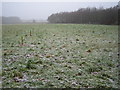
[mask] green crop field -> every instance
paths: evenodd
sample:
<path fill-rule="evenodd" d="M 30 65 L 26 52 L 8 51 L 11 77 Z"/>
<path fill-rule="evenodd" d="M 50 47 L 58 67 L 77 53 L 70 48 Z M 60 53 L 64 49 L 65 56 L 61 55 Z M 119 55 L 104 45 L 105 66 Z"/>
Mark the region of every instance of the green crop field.
<path fill-rule="evenodd" d="M 118 27 L 113 25 L 101 25 L 67 24 L 32 24 L 30 25 L 3 25 L 2 30 L 2 69 L 2 86 L 9 88 L 26 88 L 24 87 L 31 88 L 66 88 L 64 87 L 71 88 L 93 88 L 104 87 L 117 88 L 119 87 L 118 70 Z"/>

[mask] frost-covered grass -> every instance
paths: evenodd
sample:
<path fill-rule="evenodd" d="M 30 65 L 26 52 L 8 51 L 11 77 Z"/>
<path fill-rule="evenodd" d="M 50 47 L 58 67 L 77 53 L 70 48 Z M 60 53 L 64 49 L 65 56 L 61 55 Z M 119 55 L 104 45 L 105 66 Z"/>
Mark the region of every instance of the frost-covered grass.
<path fill-rule="evenodd" d="M 61 88 L 68 87 L 83 88 L 81 87 L 89 88 L 108 87 L 117 88 L 118 86 L 118 62 L 117 64 L 118 58 L 118 31 L 117 26 L 97 25 L 90 25 L 70 24 L 42 24 L 38 25 L 3 25 L 3 33 L 2 31 L 3 38 L 2 42 L 3 46 L 3 64 L 2 62 L 3 68 L 2 78 L 3 82 L 3 87 L 10 87 L 14 88 L 18 87 L 21 88 L 25 87 L 44 88 L 54 88 Z"/>

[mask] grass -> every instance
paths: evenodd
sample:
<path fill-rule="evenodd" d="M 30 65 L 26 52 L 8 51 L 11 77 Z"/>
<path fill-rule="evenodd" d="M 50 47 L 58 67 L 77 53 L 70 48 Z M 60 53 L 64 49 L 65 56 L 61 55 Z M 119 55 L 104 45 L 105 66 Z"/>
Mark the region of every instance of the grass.
<path fill-rule="evenodd" d="M 2 86 L 8 88 L 22 88 L 26 87 L 28 88 L 32 87 L 37 88 L 62 88 L 66 87 L 83 88 L 93 88 L 104 87 L 117 88 L 119 87 L 118 72 L 118 31 L 117 26 L 97 25 L 92 25 L 72 24 L 42 24 L 38 25 L 3 25 L 2 37 L 3 51 L 2 50 L 3 57 L 3 61 L 2 65 L 3 69 L 2 76 Z"/>
<path fill-rule="evenodd" d="M 1 54 L 2 50 L 0 48 L 0 89 L 2 86 L 2 52 Z"/>

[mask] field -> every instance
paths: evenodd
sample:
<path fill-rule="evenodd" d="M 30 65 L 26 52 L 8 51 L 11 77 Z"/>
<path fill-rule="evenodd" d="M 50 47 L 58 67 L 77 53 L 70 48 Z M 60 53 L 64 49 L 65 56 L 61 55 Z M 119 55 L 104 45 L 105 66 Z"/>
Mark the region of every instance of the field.
<path fill-rule="evenodd" d="M 118 76 L 118 26 L 96 25 L 71 24 L 37 24 L 31 25 L 33 24 L 29 25 L 3 25 L 2 30 L 2 46 L 3 44 L 2 51 L 3 57 L 2 66 L 3 69 L 2 74 L 2 83 L 3 87 L 10 88 L 26 88 L 24 87 L 31 88 L 65 88 L 63 87 L 71 88 L 69 87 L 76 88 L 94 88 L 103 87 L 118 88 L 119 83 Z"/>

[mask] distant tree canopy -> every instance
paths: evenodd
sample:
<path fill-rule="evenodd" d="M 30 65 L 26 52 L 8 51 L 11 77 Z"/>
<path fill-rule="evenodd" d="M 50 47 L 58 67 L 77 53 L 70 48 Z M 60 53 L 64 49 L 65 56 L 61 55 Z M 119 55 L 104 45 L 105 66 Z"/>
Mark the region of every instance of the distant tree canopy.
<path fill-rule="evenodd" d="M 90 7 L 86 8 L 82 8 L 76 11 L 70 12 L 66 12 L 56 13 L 49 16 L 47 20 L 51 23 L 71 23 L 86 24 L 104 24 L 109 25 L 114 24 L 118 24 L 118 6 L 114 6 L 116 7 L 106 8 L 108 9 L 103 9 L 102 7 L 98 9 L 99 8 L 92 7 L 94 8 L 88 8 Z"/>
<path fill-rule="evenodd" d="M 21 19 L 18 17 L 2 17 L 2 24 L 18 24 L 22 23 Z"/>

